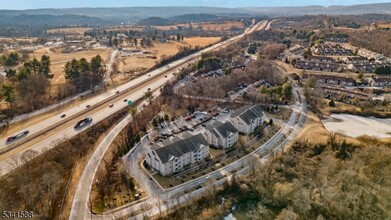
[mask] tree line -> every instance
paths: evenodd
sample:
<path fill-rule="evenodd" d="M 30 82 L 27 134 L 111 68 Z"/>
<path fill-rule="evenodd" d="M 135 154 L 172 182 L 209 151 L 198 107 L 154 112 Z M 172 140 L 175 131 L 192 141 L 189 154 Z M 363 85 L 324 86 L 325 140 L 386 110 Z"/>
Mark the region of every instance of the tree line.
<path fill-rule="evenodd" d="M 80 60 L 74 59 L 71 61 L 66 63 L 64 70 L 65 72 L 65 77 L 68 83 L 75 87 L 77 92 L 84 91 L 92 88 L 100 83 L 104 80 L 105 72 L 105 67 L 103 63 L 103 59 L 98 55 L 93 57 L 89 63 L 86 58 L 81 58 Z"/>
<path fill-rule="evenodd" d="M 50 70 L 51 61 L 49 56 L 43 55 L 40 61 L 34 58 L 33 60 L 25 62 L 18 70 L 14 69 L 6 69 L 5 71 L 8 82 L 2 84 L 0 94 L 3 99 L 8 102 L 11 108 L 17 107 L 23 107 L 32 110 L 40 107 L 45 101 L 44 99 L 36 97 L 41 97 L 45 96 L 50 86 L 50 80 L 48 79 L 52 77 Z M 10 53 L 10 57 L 18 57 L 18 55 L 11 55 Z M 14 105 L 19 103 L 19 106 Z"/>
<path fill-rule="evenodd" d="M 6 66 L 16 66 L 21 60 L 21 58 L 18 52 L 12 52 L 8 55 L 2 55 L 0 58 L 0 64 Z"/>

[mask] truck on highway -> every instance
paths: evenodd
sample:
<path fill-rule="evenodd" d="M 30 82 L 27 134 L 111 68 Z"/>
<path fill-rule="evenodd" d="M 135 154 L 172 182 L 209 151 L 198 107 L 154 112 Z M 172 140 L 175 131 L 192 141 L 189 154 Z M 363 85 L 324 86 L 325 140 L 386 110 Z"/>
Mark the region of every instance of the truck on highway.
<path fill-rule="evenodd" d="M 24 137 L 28 135 L 29 131 L 30 130 L 26 130 L 24 131 L 23 131 L 19 133 L 8 137 L 5 142 L 7 143 L 7 144 L 12 142 L 16 140 Z"/>

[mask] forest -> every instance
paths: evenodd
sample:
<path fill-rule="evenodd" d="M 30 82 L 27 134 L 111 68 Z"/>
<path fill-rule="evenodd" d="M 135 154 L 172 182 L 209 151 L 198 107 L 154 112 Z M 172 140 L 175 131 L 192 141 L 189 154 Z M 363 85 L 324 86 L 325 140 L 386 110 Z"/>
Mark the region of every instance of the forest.
<path fill-rule="evenodd" d="M 234 214 L 243 218 L 254 219 L 389 219 L 391 210 L 390 198 L 391 180 L 391 143 L 381 141 L 367 137 L 360 137 L 357 143 L 348 143 L 331 134 L 327 143 L 323 144 L 311 144 L 304 140 L 294 143 L 289 151 L 259 167 L 256 167 L 248 177 L 235 177 L 232 182 L 219 189 L 213 188 L 207 190 L 212 194 L 198 200 L 197 204 L 178 208 L 171 214 L 160 219 L 180 218 L 185 219 L 221 219 L 230 212 L 232 206 L 236 207 Z M 224 197 L 225 202 L 221 204 Z"/>

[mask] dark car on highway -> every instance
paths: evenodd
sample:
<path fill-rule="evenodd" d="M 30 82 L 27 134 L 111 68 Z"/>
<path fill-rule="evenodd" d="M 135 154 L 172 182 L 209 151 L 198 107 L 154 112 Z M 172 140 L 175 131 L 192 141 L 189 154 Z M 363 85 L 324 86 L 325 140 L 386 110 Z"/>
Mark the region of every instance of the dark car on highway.
<path fill-rule="evenodd" d="M 79 122 L 75 124 L 74 128 L 77 129 L 81 128 L 91 123 L 93 119 L 90 117 L 86 117 L 86 118 L 79 121 Z"/>

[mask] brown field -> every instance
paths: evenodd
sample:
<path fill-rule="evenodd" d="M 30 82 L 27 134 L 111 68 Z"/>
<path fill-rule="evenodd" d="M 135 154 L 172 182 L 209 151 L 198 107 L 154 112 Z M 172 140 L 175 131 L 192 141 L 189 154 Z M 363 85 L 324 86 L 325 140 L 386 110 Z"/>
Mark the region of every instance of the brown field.
<path fill-rule="evenodd" d="M 352 105 L 346 104 L 342 102 L 335 101 L 335 107 L 330 107 L 328 103 L 330 102 L 329 100 L 325 99 L 323 99 L 320 104 L 320 110 L 323 115 L 327 115 L 328 116 L 332 114 L 332 113 L 336 111 L 347 112 L 361 112 L 361 109 Z"/>
<path fill-rule="evenodd" d="M 190 38 L 185 38 L 184 41 L 187 45 L 191 45 L 192 47 L 199 46 L 203 47 L 207 46 L 211 44 L 214 44 L 220 41 L 222 39 L 219 37 L 194 37 Z"/>
<path fill-rule="evenodd" d="M 106 31 L 127 31 L 131 30 L 136 31 L 143 31 L 143 27 L 131 25 L 126 25 L 122 26 L 118 26 L 107 28 Z"/>
<path fill-rule="evenodd" d="M 330 134 L 324 126 L 320 119 L 313 113 L 312 112 L 308 112 L 306 121 L 304 125 L 302 130 L 301 130 L 296 138 L 297 141 L 307 141 L 312 144 L 327 144 L 328 139 L 329 141 Z M 336 136 L 336 140 L 339 141 L 345 141 L 348 143 L 355 144 L 359 144 L 359 140 L 354 138 L 348 137 L 337 133 Z"/>
<path fill-rule="evenodd" d="M 196 28 L 202 27 L 205 30 L 214 30 L 219 31 L 224 30 L 228 30 L 232 27 L 240 28 L 244 28 L 245 27 L 243 23 L 242 22 L 238 22 L 226 21 L 228 22 L 223 22 L 217 23 L 213 22 L 193 23 L 192 24 L 193 27 Z M 155 28 L 162 30 L 169 30 L 174 29 L 174 30 L 178 28 L 178 26 L 185 27 L 189 27 L 189 24 L 187 23 L 183 23 L 185 24 L 180 24 L 168 26 L 152 26 Z"/>
<path fill-rule="evenodd" d="M 225 22 L 221 23 L 201 23 L 195 24 L 197 27 L 202 25 L 203 29 L 210 30 L 214 30 L 219 31 L 224 30 L 228 30 L 232 27 L 241 28 L 245 28 L 244 24 L 241 22 Z"/>
<path fill-rule="evenodd" d="M 182 27 L 188 28 L 189 26 L 189 24 L 187 23 L 185 24 L 170 25 L 164 26 L 151 26 L 154 28 L 162 30 L 174 30 L 178 29 L 179 26 Z"/>
<path fill-rule="evenodd" d="M 391 23 L 387 23 L 389 24 L 378 24 L 378 27 L 381 28 L 391 28 Z"/>
<path fill-rule="evenodd" d="M 29 43 L 37 41 L 37 38 L 14 38 L 0 37 L 0 42 L 3 43 L 12 43 L 21 42 L 25 42 Z"/>
<path fill-rule="evenodd" d="M 108 60 L 111 49 L 107 49 L 89 50 L 71 53 L 55 53 L 46 49 L 42 49 L 40 50 L 36 50 L 32 56 L 32 58 L 36 58 L 39 59 L 43 55 L 49 55 L 52 63 L 51 68 L 51 70 L 54 75 L 54 77 L 51 82 L 55 85 L 56 84 L 61 84 L 65 83 L 64 72 L 64 67 L 66 63 L 66 62 L 70 61 L 75 58 L 76 59 L 86 58 L 88 60 L 97 55 L 99 55 L 106 61 Z"/>
<path fill-rule="evenodd" d="M 81 27 L 79 28 L 65 28 L 53 29 L 47 30 L 48 35 L 49 34 L 60 33 L 75 34 L 82 35 L 87 31 L 92 30 L 92 28 L 86 28 Z"/>
<path fill-rule="evenodd" d="M 128 71 L 132 72 L 137 71 L 137 72 L 144 71 L 148 69 L 153 67 L 158 61 L 166 56 L 171 56 L 179 52 L 179 48 L 191 45 L 192 47 L 199 46 L 204 47 L 208 45 L 213 44 L 220 41 L 221 37 L 196 37 L 192 38 L 185 38 L 183 42 L 154 43 L 154 46 L 150 48 L 138 48 L 140 49 L 147 50 L 152 52 L 151 56 L 156 56 L 157 59 L 148 58 L 144 55 L 138 55 L 127 57 L 121 58 L 119 64 L 119 70 L 122 72 L 128 72 Z"/>
<path fill-rule="evenodd" d="M 340 27 L 333 27 L 333 29 L 343 31 L 360 31 L 368 29 L 368 26 L 363 26 L 359 28 Z"/>

